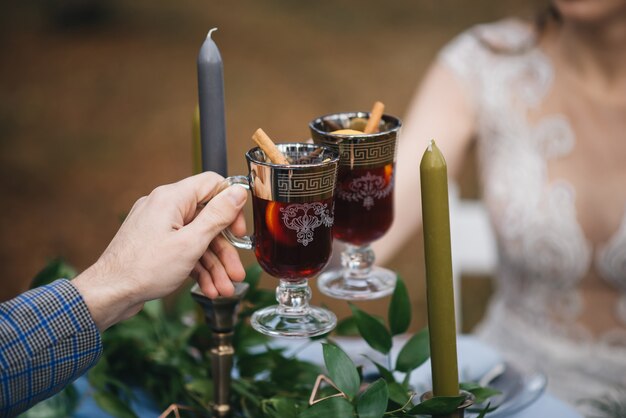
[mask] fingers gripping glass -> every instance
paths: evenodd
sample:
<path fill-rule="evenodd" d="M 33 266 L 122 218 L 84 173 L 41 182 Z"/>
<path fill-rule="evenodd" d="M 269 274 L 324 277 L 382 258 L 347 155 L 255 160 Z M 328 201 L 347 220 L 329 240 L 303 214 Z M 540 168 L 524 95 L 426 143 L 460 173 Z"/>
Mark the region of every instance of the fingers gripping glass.
<path fill-rule="evenodd" d="M 259 147 L 251 149 L 246 155 L 250 175 L 229 177 L 224 181 L 229 185 L 241 185 L 252 193 L 254 233 L 250 236 L 236 237 L 228 229 L 222 233 L 235 247 L 254 250 L 257 260 L 265 272 L 280 280 L 275 294 L 278 304 L 255 312 L 251 319 L 251 324 L 257 331 L 271 336 L 294 337 L 309 337 L 330 332 L 336 325 L 336 316 L 326 309 L 310 306 L 311 290 L 307 281 L 321 272 L 328 262 L 332 249 L 332 227 L 334 220 L 334 196 L 336 176 L 339 157 L 337 153 L 321 145 L 291 143 L 276 145 L 290 161 L 290 165 L 280 165 L 267 162 L 263 152 Z"/>

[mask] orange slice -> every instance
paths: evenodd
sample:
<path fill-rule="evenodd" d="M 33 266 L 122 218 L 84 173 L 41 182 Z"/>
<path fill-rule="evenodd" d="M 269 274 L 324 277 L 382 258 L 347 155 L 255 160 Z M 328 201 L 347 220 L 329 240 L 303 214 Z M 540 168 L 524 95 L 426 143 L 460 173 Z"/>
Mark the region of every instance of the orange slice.
<path fill-rule="evenodd" d="M 338 130 L 331 132 L 332 134 L 351 135 L 363 135 L 363 132 L 361 131 L 356 130 L 352 129 L 342 129 Z"/>
<path fill-rule="evenodd" d="M 288 245 L 292 245 L 293 243 L 289 233 L 287 227 L 283 225 L 282 218 L 282 214 L 280 211 L 280 204 L 271 200 L 266 207 L 265 221 L 269 232 L 275 240 Z"/>
<path fill-rule="evenodd" d="M 385 184 L 389 184 L 391 182 L 393 174 L 393 170 L 394 170 L 393 164 L 389 164 L 384 167 L 384 172 Z"/>

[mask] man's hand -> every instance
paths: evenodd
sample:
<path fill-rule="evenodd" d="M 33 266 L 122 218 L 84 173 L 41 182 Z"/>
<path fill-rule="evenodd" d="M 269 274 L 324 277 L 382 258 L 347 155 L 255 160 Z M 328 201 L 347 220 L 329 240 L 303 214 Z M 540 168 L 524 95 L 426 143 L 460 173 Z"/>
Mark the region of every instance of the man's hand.
<path fill-rule="evenodd" d="M 203 292 L 210 298 L 232 295 L 235 290 L 230 280 L 241 281 L 246 275 L 237 252 L 219 233 L 229 226 L 237 236 L 245 233 L 245 222 L 241 210 L 248 194 L 242 187 L 230 187 L 217 194 L 224 179 L 216 173 L 206 172 L 172 184 L 157 187 L 150 195 L 140 198 L 135 204 L 117 233 L 98 261 L 72 281 L 85 300 L 95 322 L 101 330 L 138 312 L 146 301 L 162 297 L 174 292 L 191 274 L 196 278 Z"/>

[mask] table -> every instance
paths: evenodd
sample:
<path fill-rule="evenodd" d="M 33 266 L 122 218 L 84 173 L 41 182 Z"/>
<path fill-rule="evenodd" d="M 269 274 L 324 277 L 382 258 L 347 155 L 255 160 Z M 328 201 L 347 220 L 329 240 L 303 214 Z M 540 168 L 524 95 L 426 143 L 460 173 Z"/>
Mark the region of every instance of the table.
<path fill-rule="evenodd" d="M 476 380 L 485 373 L 495 364 L 501 360 L 499 354 L 472 335 L 460 335 L 457 340 L 458 344 L 459 367 L 461 381 Z M 523 409 L 505 416 L 509 418 L 540 418 L 545 417 L 574 418 L 582 418 L 582 415 L 569 405 L 559 400 L 546 391 L 541 394 L 533 403 Z M 344 351 L 350 354 L 357 365 L 364 365 L 364 372 L 373 366 L 361 354 L 365 354 L 384 365 L 387 361 L 385 357 L 369 348 L 361 338 L 353 338 L 341 337 L 334 339 Z M 297 353 L 298 358 L 323 365 L 322 345 L 318 342 L 304 342 L 300 340 L 275 339 L 273 345 L 286 347 L 288 352 Z M 77 379 L 77 387 L 83 398 L 74 416 L 76 418 L 113 418 L 98 408 L 95 402 L 89 395 L 89 386 L 85 377 Z M 161 413 L 148 398 L 139 394 L 138 399 L 132 406 L 139 417 L 156 417 Z M 430 364 L 427 362 L 412 373 L 411 382 L 415 387 L 428 389 L 426 386 L 430 380 Z M 395 337 L 391 357 L 395 358 L 407 336 Z M 495 413 L 487 416 L 494 416 Z"/>
<path fill-rule="evenodd" d="M 500 355 L 493 349 L 471 335 L 458 335 L 457 340 L 458 362 L 460 381 L 476 381 L 501 360 Z M 529 418 L 557 417 L 562 418 L 584 418 L 581 414 L 570 405 L 556 398 L 545 390 L 536 400 L 523 409 L 510 414 L 499 414 L 495 412 L 486 417 Z M 372 370 L 372 365 L 361 355 L 364 354 L 381 364 L 386 364 L 387 360 L 384 356 L 368 347 L 361 338 L 336 338 L 339 346 L 352 357 L 357 365 L 364 365 L 364 374 L 368 368 Z M 430 362 L 428 361 L 412 373 L 410 381 L 413 387 L 417 388 L 418 392 L 429 390 L 431 381 Z M 298 350 L 298 357 L 313 362 L 323 363 L 323 357 L 321 344 L 316 343 L 293 349 Z M 407 336 L 396 336 L 391 353 L 391 359 L 396 358 Z M 288 342 L 286 344 L 295 345 Z"/>

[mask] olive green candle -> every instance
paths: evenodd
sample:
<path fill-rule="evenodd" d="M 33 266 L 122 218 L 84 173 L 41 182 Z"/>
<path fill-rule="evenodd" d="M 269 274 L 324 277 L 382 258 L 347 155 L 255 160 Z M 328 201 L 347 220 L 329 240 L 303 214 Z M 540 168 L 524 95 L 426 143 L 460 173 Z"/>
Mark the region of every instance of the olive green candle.
<path fill-rule="evenodd" d="M 420 166 L 423 228 L 425 256 L 427 300 L 433 388 L 433 396 L 459 396 L 459 391 L 456 342 L 456 334 L 451 252 L 451 245 L 447 177 L 447 167 L 444 157 L 432 139 L 422 158 Z"/>

